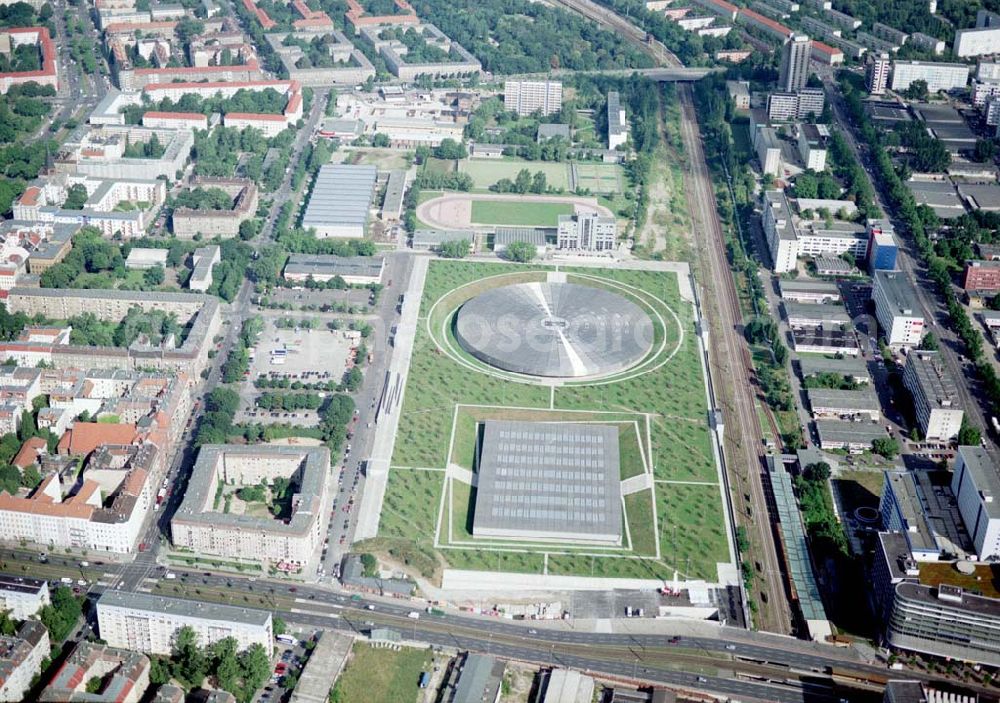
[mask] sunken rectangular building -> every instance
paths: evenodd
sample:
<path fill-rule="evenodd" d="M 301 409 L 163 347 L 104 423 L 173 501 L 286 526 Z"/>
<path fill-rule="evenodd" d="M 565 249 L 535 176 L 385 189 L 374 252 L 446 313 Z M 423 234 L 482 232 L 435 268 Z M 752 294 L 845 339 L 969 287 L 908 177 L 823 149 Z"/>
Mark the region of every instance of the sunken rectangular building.
<path fill-rule="evenodd" d="M 316 178 L 302 221 L 303 229 L 314 229 L 318 238 L 360 238 L 364 236 L 375 189 L 377 170 L 374 165 L 336 165 L 322 165 Z"/>
<path fill-rule="evenodd" d="M 485 423 L 479 462 L 478 483 L 473 530 L 473 537 L 606 544 L 621 544 L 622 522 L 618 429 L 613 426 L 582 423 L 561 423 L 490 421 Z"/>

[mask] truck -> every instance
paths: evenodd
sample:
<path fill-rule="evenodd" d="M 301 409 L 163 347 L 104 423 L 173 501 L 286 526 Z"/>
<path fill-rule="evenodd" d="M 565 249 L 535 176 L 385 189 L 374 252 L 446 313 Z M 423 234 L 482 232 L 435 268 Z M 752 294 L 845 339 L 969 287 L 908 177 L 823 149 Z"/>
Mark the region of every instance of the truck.
<path fill-rule="evenodd" d="M 162 504 L 167 494 L 167 490 L 164 486 L 160 488 L 157 494 L 156 501 L 156 508 L 158 509 Z"/>

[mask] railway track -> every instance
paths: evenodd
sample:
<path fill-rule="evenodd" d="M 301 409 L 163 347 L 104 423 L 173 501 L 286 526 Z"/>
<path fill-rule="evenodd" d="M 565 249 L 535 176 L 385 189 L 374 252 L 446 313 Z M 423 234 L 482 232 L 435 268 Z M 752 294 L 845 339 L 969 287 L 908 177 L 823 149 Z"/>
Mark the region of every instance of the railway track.
<path fill-rule="evenodd" d="M 680 68 L 684 65 L 667 47 L 631 22 L 612 11 L 591 0 L 554 0 L 555 3 L 580 14 L 619 33 L 632 43 L 642 49 L 662 66 L 674 68 Z"/>
<path fill-rule="evenodd" d="M 763 553 L 748 554 L 754 562 L 756 572 L 763 580 L 763 587 L 757 595 L 761 602 L 757 627 L 775 632 L 788 633 L 792 631 L 792 619 L 786 596 L 785 584 L 775 544 L 763 473 L 763 434 L 755 403 L 754 369 L 749 349 L 741 334 L 742 314 L 739 299 L 726 256 L 725 242 L 714 204 L 715 200 L 701 143 L 690 88 L 685 85 L 677 87 L 681 108 L 681 133 L 692 176 L 687 183 L 692 215 L 701 221 L 701 236 L 695 236 L 706 280 L 713 282 L 713 294 L 701 296 L 713 302 L 719 332 L 711 347 L 716 378 L 726 378 L 731 414 L 727 421 L 728 449 L 727 464 L 741 495 L 733 496 L 745 527 L 756 534 Z M 768 415 L 772 428 L 777 429 L 772 416 Z"/>

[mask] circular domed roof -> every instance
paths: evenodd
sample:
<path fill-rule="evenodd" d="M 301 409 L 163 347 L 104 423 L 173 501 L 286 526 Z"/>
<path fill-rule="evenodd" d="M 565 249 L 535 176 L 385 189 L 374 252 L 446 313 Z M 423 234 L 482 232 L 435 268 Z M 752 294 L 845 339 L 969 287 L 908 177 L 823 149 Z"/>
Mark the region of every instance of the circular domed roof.
<path fill-rule="evenodd" d="M 487 291 L 467 301 L 459 310 L 456 323 L 456 337 L 464 349 L 481 361 L 506 371 L 535 376 L 565 378 L 593 377 L 618 372 L 640 361 L 651 349 L 653 342 L 653 325 L 649 317 L 640 307 L 623 296 L 601 288 L 567 283 L 534 282 L 506 286 Z"/>

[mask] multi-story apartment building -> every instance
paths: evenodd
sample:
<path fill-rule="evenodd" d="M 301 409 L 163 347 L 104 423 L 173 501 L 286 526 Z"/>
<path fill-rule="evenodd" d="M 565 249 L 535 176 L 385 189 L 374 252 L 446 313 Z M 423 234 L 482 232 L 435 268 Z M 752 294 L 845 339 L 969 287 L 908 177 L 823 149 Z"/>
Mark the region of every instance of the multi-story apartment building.
<path fill-rule="evenodd" d="M 0 574 L 0 610 L 7 611 L 12 618 L 18 620 L 26 620 L 37 614 L 40 609 L 50 603 L 50 594 L 46 580 L 15 576 L 7 574 Z"/>
<path fill-rule="evenodd" d="M 84 641 L 78 643 L 59 669 L 43 690 L 38 701 L 42 703 L 139 703 L 144 697 L 149 685 L 150 659 L 139 652 L 113 648 Z M 86 692 L 87 683 L 96 678 L 101 684 L 98 691 L 91 693 Z"/>
<path fill-rule="evenodd" d="M 46 27 L 24 27 L 22 28 L 9 28 L 0 30 L 0 47 L 8 54 L 20 46 L 33 45 L 37 47 L 40 58 L 40 69 L 34 70 L 0 73 L 0 94 L 6 94 L 12 86 L 31 82 L 59 89 L 58 66 L 58 51 L 55 43 L 52 39 Z"/>
<path fill-rule="evenodd" d="M 228 637 L 234 638 L 240 651 L 258 643 L 268 653 L 273 646 L 273 625 L 271 613 L 263 610 L 172 598 L 149 594 L 120 591 L 105 591 L 97 602 L 98 635 L 110 646 L 147 654 L 168 655 L 172 652 L 177 631 L 188 626 L 197 633 L 199 646 L 208 646 Z"/>
<path fill-rule="evenodd" d="M 788 38 L 782 46 L 778 85 L 781 90 L 788 92 L 796 92 L 805 88 L 810 74 L 809 65 L 812 45 L 812 41 L 808 36 L 801 34 L 795 34 Z"/>
<path fill-rule="evenodd" d="M 783 190 L 765 191 L 764 196 L 763 227 L 768 243 L 774 271 L 780 273 L 795 270 L 798 253 L 798 239 L 789 204 Z"/>
<path fill-rule="evenodd" d="M 804 120 L 811 117 L 814 119 L 819 117 L 823 112 L 825 101 L 825 95 L 821 89 L 806 88 L 795 92 L 778 92 L 769 94 L 767 102 L 767 116 L 770 121 L 779 122 L 798 120 Z"/>
<path fill-rule="evenodd" d="M 869 93 L 873 95 L 880 95 L 885 93 L 888 85 L 891 69 L 891 61 L 888 53 L 883 52 L 877 55 L 872 55 L 866 66 L 866 86 Z"/>
<path fill-rule="evenodd" d="M 266 567 L 293 571 L 307 568 L 317 556 L 325 535 L 325 513 L 330 458 L 328 449 L 316 447 L 271 446 L 206 445 L 201 448 L 182 502 L 170 523 L 174 545 L 202 554 L 215 555 L 261 564 Z M 223 513 L 216 498 L 220 482 L 230 486 L 254 486 L 277 477 L 288 479 L 293 483 L 296 497 L 291 517 L 284 520 Z"/>
<path fill-rule="evenodd" d="M 956 498 L 962 519 L 973 542 L 979 559 L 993 561 L 1000 557 L 1000 472 L 1000 457 L 979 446 L 960 446 L 952 475 L 951 488 Z"/>
<path fill-rule="evenodd" d="M 507 80 L 504 85 L 504 110 L 515 112 L 520 115 L 525 116 L 532 114 L 538 110 L 544 115 L 554 114 L 560 111 L 562 106 L 563 86 L 561 81 Z"/>
<path fill-rule="evenodd" d="M 754 133 L 754 142 L 762 174 L 780 177 L 783 172 L 782 143 L 777 136 L 776 130 L 770 127 L 761 127 Z"/>
<path fill-rule="evenodd" d="M 558 219 L 557 236 L 557 248 L 562 249 L 578 250 L 595 252 L 613 250 L 617 244 L 617 222 L 613 216 L 602 216 L 596 213 L 579 213 L 572 215 L 560 215 Z"/>
<path fill-rule="evenodd" d="M 977 11 L 976 28 L 960 30 L 955 33 L 953 45 L 953 53 L 960 58 L 995 54 L 1000 53 L 1000 15 L 983 9 Z"/>
<path fill-rule="evenodd" d="M 894 532 L 878 533 L 878 543 L 872 569 L 872 594 L 883 626 L 882 643 L 894 648 L 993 666 L 1000 665 L 1000 599 L 973 595 L 955 586 L 942 583 L 936 586 L 921 583 L 919 563 L 912 557 L 903 534 Z"/>
<path fill-rule="evenodd" d="M 897 92 L 906 91 L 914 81 L 921 80 L 926 81 L 928 90 L 932 93 L 963 88 L 968 84 L 970 67 L 966 64 L 913 61 L 897 61 L 893 62 L 891 89 Z"/>
<path fill-rule="evenodd" d="M 915 290 L 903 271 L 888 271 L 876 270 L 873 275 L 874 282 L 872 296 L 875 303 L 877 320 L 882 329 L 888 346 L 895 349 L 913 347 L 919 344 L 925 333 L 925 321 L 917 306 Z"/>
<path fill-rule="evenodd" d="M 830 135 L 828 125 L 807 123 L 798 125 L 796 129 L 797 135 L 797 143 L 799 154 L 806 168 L 819 172 L 825 170 L 827 158 L 827 145 Z"/>
<path fill-rule="evenodd" d="M 232 208 L 225 210 L 198 210 L 187 208 L 175 208 L 171 217 L 171 229 L 177 237 L 189 239 L 198 234 L 208 237 L 220 236 L 226 238 L 238 236 L 240 224 L 244 221 L 255 216 L 258 202 L 258 193 L 256 185 L 248 179 L 199 177 L 193 181 L 192 186 L 208 189 L 220 189 L 233 198 Z"/>
<path fill-rule="evenodd" d="M 40 673 L 43 662 L 51 655 L 51 644 L 47 629 L 37 620 L 28 620 L 21 624 L 14 636 L 0 636 L 0 701 L 14 703 L 25 700 L 35 678 Z"/>
<path fill-rule="evenodd" d="M 903 375 L 903 382 L 912 395 L 917 422 L 925 439 L 931 441 L 949 441 L 957 436 L 961 427 L 964 411 L 959 405 L 957 386 L 935 351 L 913 351 L 908 355 Z"/>

